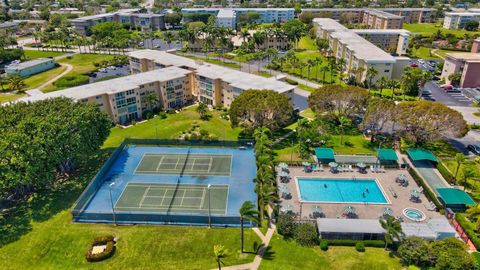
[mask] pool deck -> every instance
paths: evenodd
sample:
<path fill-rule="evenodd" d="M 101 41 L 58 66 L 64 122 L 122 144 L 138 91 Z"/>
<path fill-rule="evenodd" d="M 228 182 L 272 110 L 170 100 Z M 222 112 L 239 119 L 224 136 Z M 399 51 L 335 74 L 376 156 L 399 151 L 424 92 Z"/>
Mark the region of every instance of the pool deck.
<path fill-rule="evenodd" d="M 398 217 L 402 217 L 405 222 L 414 222 L 403 215 L 404 208 L 415 208 L 421 210 L 427 217 L 425 222 L 432 218 L 438 218 L 443 217 L 438 212 L 428 210 L 426 206 L 429 202 L 423 193 L 420 196 L 420 202 L 414 202 L 410 201 L 410 194 L 413 188 L 419 189 L 419 187 L 410 175 L 407 170 L 393 169 L 386 169 L 386 173 L 372 173 L 369 169 L 366 174 L 359 173 L 354 167 L 354 172 L 349 172 L 331 173 L 328 166 L 324 166 L 324 171 L 307 173 L 303 171 L 303 167 L 289 167 L 291 180 L 287 183 L 282 183 L 282 185 L 286 185 L 293 198 L 287 200 L 281 199 L 281 209 L 285 209 L 286 204 L 293 206 L 293 212 L 299 214 L 301 205 L 302 211 L 302 219 L 308 219 L 312 211 L 312 207 L 316 205 L 320 206 L 325 217 L 330 218 L 341 218 L 343 212 L 343 208 L 348 205 L 354 206 L 357 211 L 358 218 L 363 219 L 378 219 L 382 214 L 383 207 L 390 207 L 393 211 L 393 216 Z M 300 205 L 296 180 L 297 177 L 336 179 L 352 178 L 354 177 L 358 179 L 364 178 L 377 180 L 380 187 L 391 204 L 375 204 L 353 203 L 312 203 L 304 202 Z M 400 186 L 395 180 L 399 174 L 403 174 L 407 176 L 410 184 L 406 187 Z M 390 190 L 392 190 L 397 194 L 397 198 L 395 198 Z M 277 183 L 281 184 L 279 178 Z M 281 170 L 277 167 L 277 171 Z"/>

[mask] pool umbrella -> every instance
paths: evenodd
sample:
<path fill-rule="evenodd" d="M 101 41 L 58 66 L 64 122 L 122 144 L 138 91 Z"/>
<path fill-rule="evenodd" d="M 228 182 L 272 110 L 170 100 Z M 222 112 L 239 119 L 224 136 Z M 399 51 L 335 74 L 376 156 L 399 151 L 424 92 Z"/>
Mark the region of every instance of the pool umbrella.
<path fill-rule="evenodd" d="M 277 174 L 281 177 L 287 177 L 290 175 L 288 173 L 284 171 L 281 171 Z"/>
<path fill-rule="evenodd" d="M 407 176 L 404 174 L 399 174 L 398 179 L 403 182 L 404 181 L 408 180 L 407 179 Z"/>
<path fill-rule="evenodd" d="M 382 214 L 386 216 L 392 216 L 393 212 L 393 210 L 389 207 L 384 207 L 383 210 Z"/>
<path fill-rule="evenodd" d="M 312 213 L 321 213 L 322 211 L 321 207 L 317 205 L 313 205 L 315 206 L 312 206 Z"/>
<path fill-rule="evenodd" d="M 284 211 L 288 212 L 293 210 L 293 206 L 289 204 L 287 204 L 283 207 Z"/>
<path fill-rule="evenodd" d="M 344 212 L 347 214 L 356 214 L 356 209 L 352 206 L 347 206 L 344 208 Z"/>
<path fill-rule="evenodd" d="M 302 165 L 305 166 L 309 166 L 312 165 L 308 162 L 303 162 Z"/>
<path fill-rule="evenodd" d="M 335 168 L 339 165 L 335 162 L 331 162 L 327 164 L 330 166 L 328 167 Z"/>
<path fill-rule="evenodd" d="M 356 164 L 357 167 L 362 169 L 365 168 L 366 168 L 366 164 L 362 162 L 360 162 Z"/>
<path fill-rule="evenodd" d="M 278 166 L 282 169 L 288 169 L 288 165 L 287 164 L 282 162 L 281 164 L 280 162 Z"/>
<path fill-rule="evenodd" d="M 415 189 L 413 189 L 410 194 L 412 197 L 417 198 L 419 197 L 419 192 Z"/>

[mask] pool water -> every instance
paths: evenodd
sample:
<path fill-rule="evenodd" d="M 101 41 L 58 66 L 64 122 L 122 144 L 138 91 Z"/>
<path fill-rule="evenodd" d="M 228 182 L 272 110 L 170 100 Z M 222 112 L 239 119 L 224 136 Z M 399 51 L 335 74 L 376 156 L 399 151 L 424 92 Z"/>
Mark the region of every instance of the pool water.
<path fill-rule="evenodd" d="M 421 211 L 417 209 L 413 208 L 407 208 L 403 210 L 404 215 L 411 220 L 418 221 L 422 221 L 426 219 L 426 215 Z"/>
<path fill-rule="evenodd" d="M 372 179 L 330 179 L 308 178 L 298 178 L 297 180 L 300 200 L 304 202 L 315 202 L 338 203 L 360 203 L 383 204 L 389 203 L 376 180 Z"/>

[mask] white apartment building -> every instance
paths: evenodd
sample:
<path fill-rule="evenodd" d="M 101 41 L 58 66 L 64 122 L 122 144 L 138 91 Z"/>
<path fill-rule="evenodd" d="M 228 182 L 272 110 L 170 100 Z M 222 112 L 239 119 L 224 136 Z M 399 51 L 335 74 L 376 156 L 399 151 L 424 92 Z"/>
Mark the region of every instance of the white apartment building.
<path fill-rule="evenodd" d="M 475 20 L 480 21 L 480 12 L 477 13 L 473 12 L 447 12 L 444 19 L 443 28 L 448 29 L 460 29 L 465 27 L 466 22 L 470 21 L 471 20 Z"/>
<path fill-rule="evenodd" d="M 400 29 L 352 29 L 352 31 L 387 52 L 393 54 L 402 55 L 406 54 L 411 34 L 408 30 Z"/>

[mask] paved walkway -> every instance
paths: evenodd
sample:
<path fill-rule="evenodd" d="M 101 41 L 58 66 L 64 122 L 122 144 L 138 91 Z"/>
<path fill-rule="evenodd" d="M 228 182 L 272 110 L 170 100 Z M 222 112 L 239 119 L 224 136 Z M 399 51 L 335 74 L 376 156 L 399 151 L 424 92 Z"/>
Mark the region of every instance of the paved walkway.
<path fill-rule="evenodd" d="M 61 66 L 65 66 L 67 67 L 65 71 L 46 82 L 36 88 L 38 89 L 42 89 L 46 87 L 54 82 L 60 78 L 64 76 L 72 70 L 73 70 L 73 66 L 69 64 L 64 63 L 60 63 Z"/>

